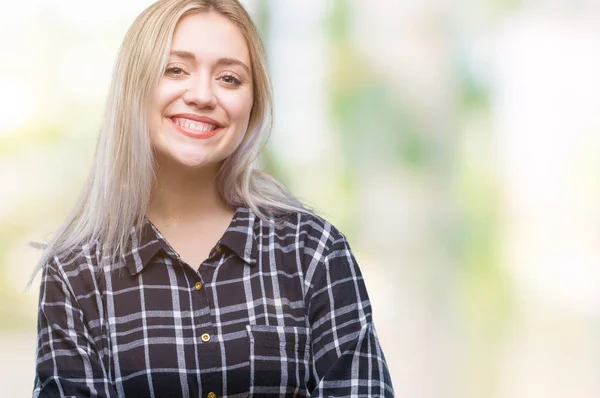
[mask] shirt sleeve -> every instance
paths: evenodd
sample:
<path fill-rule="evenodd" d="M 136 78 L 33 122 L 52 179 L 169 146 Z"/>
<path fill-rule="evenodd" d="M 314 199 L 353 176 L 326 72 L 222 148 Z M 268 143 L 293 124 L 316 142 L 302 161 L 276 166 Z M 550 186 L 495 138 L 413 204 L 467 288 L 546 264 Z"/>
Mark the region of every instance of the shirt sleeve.
<path fill-rule="evenodd" d="M 323 262 L 319 263 L 315 269 L 309 294 L 308 312 L 311 326 L 313 358 L 313 371 L 317 384 L 311 395 L 317 397 L 341 396 L 364 397 L 370 396 L 393 397 L 394 393 L 390 375 L 372 320 L 371 307 L 365 285 L 357 263 L 344 236 L 340 234 L 327 252 Z"/>
<path fill-rule="evenodd" d="M 37 353 L 33 397 L 118 397 L 108 378 L 106 370 L 87 327 L 84 315 L 62 269 L 50 261 L 43 267 L 39 298 Z"/>

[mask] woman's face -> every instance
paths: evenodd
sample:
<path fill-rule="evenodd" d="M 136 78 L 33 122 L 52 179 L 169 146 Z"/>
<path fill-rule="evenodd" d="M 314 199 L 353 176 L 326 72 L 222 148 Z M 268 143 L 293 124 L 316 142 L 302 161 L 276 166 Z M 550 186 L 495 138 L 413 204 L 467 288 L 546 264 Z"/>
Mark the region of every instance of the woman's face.
<path fill-rule="evenodd" d="M 159 164 L 162 160 L 173 161 L 183 166 L 196 168 L 217 164 L 226 158 L 237 148 L 247 129 L 253 101 L 252 74 L 248 49 L 245 39 L 237 27 L 224 16 L 213 12 L 193 14 L 182 18 L 175 28 L 168 64 L 152 97 L 149 120 L 151 141 Z"/>

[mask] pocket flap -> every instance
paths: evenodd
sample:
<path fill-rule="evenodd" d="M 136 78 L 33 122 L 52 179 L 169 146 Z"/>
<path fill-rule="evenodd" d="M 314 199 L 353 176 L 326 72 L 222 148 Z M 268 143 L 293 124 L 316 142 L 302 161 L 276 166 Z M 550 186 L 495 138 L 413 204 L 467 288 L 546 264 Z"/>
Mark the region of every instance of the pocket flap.
<path fill-rule="evenodd" d="M 246 325 L 247 330 L 250 343 L 256 346 L 271 347 L 279 348 L 284 347 L 301 351 L 307 349 L 308 349 L 310 330 L 304 327 L 284 326 L 258 325 Z"/>

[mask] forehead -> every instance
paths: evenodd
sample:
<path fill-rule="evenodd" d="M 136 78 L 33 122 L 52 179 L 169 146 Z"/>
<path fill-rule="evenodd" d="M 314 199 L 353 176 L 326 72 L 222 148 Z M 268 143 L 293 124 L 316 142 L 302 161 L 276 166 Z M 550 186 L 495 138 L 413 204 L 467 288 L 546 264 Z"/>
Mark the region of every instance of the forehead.
<path fill-rule="evenodd" d="M 215 59 L 226 57 L 236 58 L 248 65 L 250 63 L 248 46 L 244 37 L 240 30 L 236 25 L 223 15 L 213 12 L 203 12 L 189 15 L 182 18 L 178 23 L 173 35 L 172 46 L 171 50 L 186 51 L 193 53 L 197 60 L 206 60 Z"/>

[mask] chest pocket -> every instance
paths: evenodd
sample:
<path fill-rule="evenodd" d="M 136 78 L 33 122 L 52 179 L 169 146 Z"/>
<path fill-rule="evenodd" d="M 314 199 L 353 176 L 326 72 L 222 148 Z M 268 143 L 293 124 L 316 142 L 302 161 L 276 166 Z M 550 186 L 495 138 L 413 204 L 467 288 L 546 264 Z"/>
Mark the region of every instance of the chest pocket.
<path fill-rule="evenodd" d="M 308 396 L 307 385 L 309 381 L 311 357 L 310 344 L 310 334 L 309 329 L 301 327 L 291 327 L 260 325 L 246 325 L 250 346 L 250 396 L 284 396 L 289 397 Z"/>

